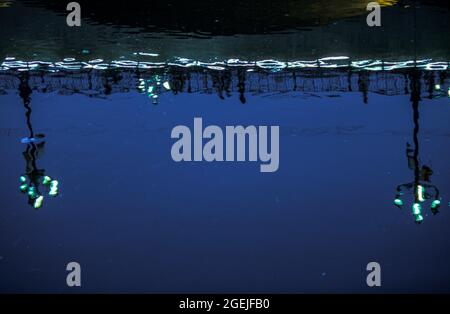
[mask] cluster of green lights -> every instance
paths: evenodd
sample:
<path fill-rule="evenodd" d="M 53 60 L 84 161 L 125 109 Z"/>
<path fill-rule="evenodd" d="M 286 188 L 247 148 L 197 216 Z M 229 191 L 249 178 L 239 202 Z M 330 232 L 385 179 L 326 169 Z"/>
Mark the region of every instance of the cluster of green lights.
<path fill-rule="evenodd" d="M 37 209 L 41 207 L 43 203 L 44 197 L 43 195 L 39 195 L 35 186 L 27 183 L 27 178 L 24 176 L 20 176 L 19 180 L 21 185 L 20 186 L 20 191 L 27 194 L 30 200 L 33 200 L 33 207 Z M 58 196 L 58 186 L 59 182 L 56 180 L 52 180 L 49 176 L 44 176 L 42 180 L 42 184 L 49 187 L 48 195 L 54 197 Z"/>
<path fill-rule="evenodd" d="M 415 202 L 412 206 L 412 213 L 417 223 L 421 223 L 424 219 L 423 215 L 422 214 L 422 207 L 421 202 L 424 202 L 419 198 L 417 202 Z M 437 198 L 432 201 L 432 202 L 430 207 L 433 212 L 433 214 L 436 214 L 438 209 L 441 205 L 441 201 Z M 394 200 L 394 205 L 395 205 L 400 208 L 404 205 L 403 201 L 400 197 L 401 194 L 398 194 Z M 449 205 L 450 207 L 450 202 Z"/>
<path fill-rule="evenodd" d="M 158 104 L 157 103 L 159 97 L 158 94 L 158 89 L 159 91 L 161 85 L 167 90 L 171 90 L 170 84 L 168 81 L 161 83 L 162 81 L 160 76 L 159 75 L 155 75 L 152 79 L 147 80 L 141 79 L 139 79 L 139 83 L 138 88 L 142 93 L 146 93 L 149 98 L 152 98 L 154 104 Z"/>

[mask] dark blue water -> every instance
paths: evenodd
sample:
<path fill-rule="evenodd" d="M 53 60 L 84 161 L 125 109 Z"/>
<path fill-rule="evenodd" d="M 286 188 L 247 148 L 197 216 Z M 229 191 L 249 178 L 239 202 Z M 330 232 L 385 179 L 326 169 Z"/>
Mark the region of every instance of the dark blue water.
<path fill-rule="evenodd" d="M 364 104 L 364 93 L 358 90 L 358 74 L 352 74 L 350 80 L 357 91 L 321 90 L 331 78 L 316 80 L 315 92 L 306 90 L 312 81 L 296 79 L 300 90 L 291 90 L 292 81 L 277 74 L 260 74 L 260 83 L 248 72 L 244 105 L 235 85 L 220 98 L 210 73 L 206 75 L 206 88 L 196 84 L 195 72 L 191 78 L 191 93 L 187 92 L 188 80 L 176 95 L 173 90 L 160 93 L 157 106 L 148 95 L 134 90 L 105 94 L 109 89 L 98 89 L 95 97 L 86 96 L 82 90 L 67 96 L 70 82 L 76 85 L 77 78 L 44 76 L 37 89 L 38 75 L 3 76 L 10 86 L 1 97 L 0 139 L 2 147 L 1 186 L 2 190 L 0 284 L 2 292 L 72 292 L 65 284 L 66 264 L 73 260 L 82 264 L 83 282 L 80 291 L 87 292 L 371 292 L 365 283 L 367 262 L 376 261 L 382 265 L 383 283 L 378 292 L 448 292 L 450 279 L 448 226 L 450 222 L 449 201 L 449 117 L 448 79 L 429 98 L 427 80 L 420 78 L 421 101 L 411 101 L 419 91 L 409 89 L 415 77 L 390 74 L 369 74 L 369 86 L 393 87 L 394 96 L 368 91 Z M 169 137 L 175 125 L 193 126 L 193 117 L 202 117 L 204 125 L 280 125 L 280 167 L 275 173 L 260 173 L 258 162 L 173 162 L 170 152 L 174 140 Z M 411 211 L 415 192 L 405 191 L 403 210 L 393 204 L 398 185 L 415 181 L 415 169 L 408 166 L 407 143 L 414 149 L 415 127 L 419 127 L 417 135 L 419 169 L 424 165 L 432 168 L 432 175 L 423 183 L 440 188 L 441 211 L 434 216 L 430 208 L 432 199 L 423 202 L 423 222 L 417 225 Z M 27 173 L 25 155 L 32 150 L 31 144 L 21 144 L 21 139 L 29 135 L 26 103 L 31 109 L 29 119 L 34 134 L 44 133 L 44 146 L 31 154 L 37 168 L 59 181 L 59 196 L 45 196 L 42 207 L 37 210 L 28 204 L 28 196 L 20 192 L 19 176 Z M 65 90 L 57 87 L 57 80 L 65 84 Z M 112 90 L 127 87 L 118 82 Z M 175 87 L 174 78 L 169 76 L 167 81 Z M 419 121 L 414 121 L 414 112 L 419 114 Z"/>
<path fill-rule="evenodd" d="M 67 27 L 65 2 L 48 0 L 0 1 L 0 269 L 0 292 L 225 293 L 450 292 L 450 166 L 450 99 L 448 21 L 448 6 L 435 1 L 382 1 L 382 27 L 367 27 L 365 1 L 217 1 L 196 1 L 196 5 L 178 0 L 144 2 L 131 0 L 106 7 L 105 1 L 82 1 L 82 27 Z M 202 118 L 203 126 L 279 126 L 279 168 L 274 172 L 260 172 L 261 161 L 175 162 L 171 157 L 173 127 L 184 125 L 193 130 L 195 118 Z M 81 287 L 66 286 L 66 264 L 77 261 L 81 267 Z M 381 267 L 381 287 L 368 288 L 366 264 L 377 261 Z"/>

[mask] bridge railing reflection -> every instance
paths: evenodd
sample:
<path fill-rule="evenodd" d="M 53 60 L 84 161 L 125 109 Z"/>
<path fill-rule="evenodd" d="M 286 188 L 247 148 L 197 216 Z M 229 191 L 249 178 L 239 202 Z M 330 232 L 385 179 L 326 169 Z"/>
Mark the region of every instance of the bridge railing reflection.
<path fill-rule="evenodd" d="M 45 93 L 52 92 L 57 92 L 62 95 L 82 94 L 91 97 L 98 97 L 105 98 L 112 94 L 136 91 L 147 95 L 154 104 L 158 104 L 160 96 L 166 93 L 176 94 L 183 93 L 194 93 L 215 94 L 221 99 L 232 97 L 236 93 L 241 103 L 245 103 L 247 94 L 287 93 L 291 92 L 310 93 L 322 93 L 359 92 L 364 103 L 369 102 L 369 93 L 376 93 L 386 95 L 398 95 L 410 93 L 411 78 L 408 73 L 412 69 L 400 69 L 388 71 L 377 71 L 357 70 L 353 68 L 327 69 L 285 69 L 273 71 L 242 67 L 218 69 L 170 67 L 165 68 L 147 70 L 133 69 L 120 69 L 68 71 L 63 71 L 52 73 L 41 71 L 29 71 L 28 84 L 33 91 Z M 448 70 L 441 71 L 416 70 L 421 73 L 420 78 L 421 93 L 427 93 L 427 98 L 450 97 L 449 80 Z M 0 75 L 0 90 L 17 89 L 21 83 L 15 72 L 3 71 Z"/>

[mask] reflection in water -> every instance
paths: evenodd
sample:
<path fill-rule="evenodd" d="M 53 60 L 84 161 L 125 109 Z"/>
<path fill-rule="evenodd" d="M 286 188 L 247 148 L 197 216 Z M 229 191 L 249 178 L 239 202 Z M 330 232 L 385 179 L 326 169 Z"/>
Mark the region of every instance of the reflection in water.
<path fill-rule="evenodd" d="M 20 80 L 19 89 L 19 94 L 23 101 L 24 106 L 26 110 L 26 122 L 29 132 L 29 136 L 22 139 L 22 143 L 26 144 L 26 150 L 22 153 L 26 163 L 25 169 L 25 173 L 20 176 L 20 190 L 28 195 L 28 203 L 32 206 L 37 209 L 42 206 L 44 199 L 44 195 L 46 192 L 49 196 L 56 197 L 58 194 L 58 181 L 53 179 L 45 174 L 45 170 L 37 167 L 37 159 L 43 154 L 45 143 L 43 134 L 34 134 L 34 132 L 31 121 L 31 116 L 32 110 L 30 105 L 31 101 L 30 94 L 31 96 L 32 91 L 29 85 L 29 74 L 25 72 L 18 76 Z"/>
<path fill-rule="evenodd" d="M 448 64 L 423 61 L 411 64 L 410 61 L 390 64 L 382 61 L 352 62 L 345 57 L 323 59 L 311 64 L 305 62 L 299 67 L 286 67 L 274 61 L 265 67 L 251 65 L 235 60 L 233 65 L 213 64 L 206 66 L 173 64 L 169 66 L 165 64 L 151 68 L 122 63 L 120 67 L 92 68 L 79 68 L 80 64 L 76 64 L 74 69 L 66 69 L 71 61 L 59 64 L 59 68 L 44 68 L 27 63 L 25 69 L 23 63 L 12 60 L 3 63 L 4 68 L 0 73 L 0 89 L 19 89 L 25 107 L 29 137 L 22 139 L 23 143 L 27 145 L 24 155 L 26 162 L 26 172 L 21 178 L 21 190 L 29 195 L 30 204 L 37 208 L 42 205 L 43 195 L 39 189 L 40 185 L 44 186 L 50 196 L 56 196 L 58 192 L 58 182 L 45 175 L 43 170 L 37 168 L 36 161 L 42 153 L 45 143 L 41 134 L 34 134 L 31 123 L 30 93 L 34 90 L 45 93 L 57 91 L 61 95 L 83 94 L 92 97 L 106 97 L 112 94 L 136 90 L 148 96 L 155 105 L 164 93 L 200 93 L 215 94 L 221 99 L 238 95 L 240 103 L 247 103 L 246 94 L 258 95 L 269 95 L 289 93 L 302 93 L 303 97 L 339 97 L 341 93 L 357 91 L 361 93 L 363 102 L 368 104 L 370 92 L 385 95 L 401 95 L 410 92 L 413 110 L 414 136 L 413 144 L 406 143 L 406 155 L 409 168 L 413 171 L 414 177 L 413 182 L 398 185 L 395 205 L 403 207 L 405 194 L 410 192 L 414 195 L 412 207 L 415 220 L 420 223 L 423 219 L 422 204 L 430 199 L 432 212 L 437 213 L 440 203 L 438 188 L 429 182 L 433 172 L 430 166 L 419 163 L 419 103 L 421 95 L 426 94 L 428 98 L 448 97 Z M 346 64 L 328 64 L 343 60 Z"/>
<path fill-rule="evenodd" d="M 362 92 L 363 96 L 363 101 L 366 105 L 368 102 L 368 95 L 369 81 L 369 77 L 367 71 L 361 71 L 358 75 L 358 83 L 359 91 Z"/>
<path fill-rule="evenodd" d="M 419 156 L 419 141 L 418 137 L 419 131 L 419 102 L 421 99 L 421 73 L 415 69 L 410 73 L 411 100 L 413 111 L 413 121 L 414 125 L 413 136 L 413 149 L 410 143 L 406 143 L 406 155 L 408 163 L 408 168 L 412 170 L 415 178 L 412 182 L 398 185 L 394 204 L 401 209 L 404 203 L 402 198 L 406 193 L 413 194 L 412 213 L 417 223 L 421 223 L 424 219 L 422 209 L 422 203 L 428 200 L 432 200 L 430 205 L 431 211 L 434 215 L 438 213 L 440 205 L 439 189 L 434 185 L 430 183 L 430 178 L 433 173 L 432 167 L 420 163 Z M 427 72 L 426 76 L 429 86 L 429 98 L 433 98 L 434 75 L 429 75 Z M 445 76 L 441 74 L 440 78 L 443 82 Z"/>
<path fill-rule="evenodd" d="M 231 2 L 226 1 L 206 0 L 194 5 L 184 1 L 127 1 L 119 6 L 106 4 L 98 5 L 97 1 L 81 1 L 83 25 L 74 32 L 72 28 L 64 27 L 67 14 L 66 7 L 61 1 L 37 0 L 16 0 L 9 9 L 0 9 L 1 33 L 6 40 L 0 44 L 0 55 L 28 59 L 39 59 L 45 61 L 73 57 L 86 62 L 103 58 L 109 60 L 125 60 L 166 62 L 181 57 L 207 62 L 238 58 L 242 60 L 255 60 L 272 59 L 291 61 L 346 54 L 358 59 L 374 58 L 378 59 L 389 58 L 396 60 L 416 58 L 433 58 L 444 62 L 448 58 L 449 44 L 446 35 L 449 28 L 447 7 L 443 4 L 432 3 L 428 0 L 401 0 L 394 6 L 392 1 L 377 1 L 390 7 L 383 9 L 387 23 L 377 30 L 366 26 L 367 6 L 368 1 L 308 1 L 296 0 L 244 1 L 240 0 Z M 417 27 L 413 28 L 412 21 L 417 16 Z M 415 49 L 415 39 L 419 40 Z"/>
<path fill-rule="evenodd" d="M 325 58 L 311 61 L 282 62 L 274 60 L 266 60 L 253 62 L 234 59 L 224 62 L 206 63 L 180 58 L 177 62 L 161 63 L 126 61 L 113 61 L 106 63 L 101 59 L 88 62 L 78 62 L 72 59 L 66 59 L 62 62 L 18 61 L 13 58 L 7 58 L 0 67 L 0 89 L 18 89 L 17 73 L 28 72 L 31 89 L 45 92 L 57 91 L 64 96 L 78 93 L 93 97 L 106 97 L 111 94 L 137 90 L 151 99 L 153 104 L 157 104 L 162 94 L 169 92 L 175 95 L 181 93 L 204 93 L 215 94 L 222 100 L 237 93 L 241 103 L 246 103 L 246 93 L 256 94 L 273 93 L 301 92 L 311 96 L 324 92 L 346 92 L 359 91 L 362 95 L 363 102 L 368 104 L 370 92 L 387 95 L 402 95 L 408 90 L 409 81 L 408 74 L 412 68 L 422 73 L 421 78 L 424 88 L 423 93 L 428 92 L 429 98 L 450 97 L 450 90 L 447 83 L 448 62 L 434 62 L 430 59 L 414 61 L 394 62 L 375 60 L 351 61 L 347 56 Z"/>
<path fill-rule="evenodd" d="M 165 90 L 170 90 L 171 86 L 168 81 L 162 82 L 161 75 L 155 74 L 157 75 L 152 75 L 146 79 L 142 78 L 139 78 L 138 91 L 145 94 L 152 99 L 152 103 L 156 105 L 158 102 L 159 95 L 164 87 Z M 176 94 L 178 89 L 176 84 L 172 84 L 175 87 L 174 92 Z M 138 72 L 138 77 L 140 77 Z"/>
<path fill-rule="evenodd" d="M 190 36 L 196 38 L 202 38 L 215 35 L 255 34 L 291 30 L 321 24 L 325 24 L 338 19 L 366 14 L 366 0 L 355 0 L 351 1 L 341 0 L 328 1 L 324 0 L 309 1 L 305 0 L 286 0 L 252 1 L 231 0 L 227 1 L 209 0 L 198 0 L 194 3 L 178 0 L 164 0 L 142 1 L 130 0 L 120 5 L 112 4 L 106 0 L 89 1 L 79 0 L 80 4 L 84 11 L 86 20 L 95 24 L 109 25 L 118 28 L 138 28 L 140 32 L 149 33 L 165 32 L 173 36 L 181 37 Z M 21 0 L 20 2 L 29 7 L 41 7 L 51 12 L 66 14 L 65 8 L 59 0 Z M 383 7 L 389 7 L 395 5 L 399 0 L 378 0 L 379 4 Z"/>

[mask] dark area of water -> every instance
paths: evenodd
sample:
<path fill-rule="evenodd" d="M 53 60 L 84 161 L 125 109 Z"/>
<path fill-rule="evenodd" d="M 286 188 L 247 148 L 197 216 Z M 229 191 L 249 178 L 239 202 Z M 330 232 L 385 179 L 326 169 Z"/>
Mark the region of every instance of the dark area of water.
<path fill-rule="evenodd" d="M 202 61 L 221 61 L 234 58 L 249 60 L 276 59 L 282 61 L 308 60 L 332 56 L 343 55 L 360 60 L 376 58 L 392 61 L 432 58 L 438 61 L 448 61 L 450 48 L 447 38 L 450 29 L 448 17 L 449 11 L 447 2 L 415 1 L 382 1 L 382 27 L 367 27 L 367 1 L 197 1 L 193 3 L 182 1 L 79 1 L 82 9 L 82 27 L 70 27 L 66 26 L 66 3 L 61 1 L 16 0 L 5 2 L 11 4 L 0 8 L 0 38 L 0 56 L 7 56 L 27 60 L 55 61 L 70 57 L 85 61 L 99 58 L 107 60 L 135 59 L 134 53 L 143 52 L 158 54 L 154 61 L 167 61 L 174 57 L 189 58 Z"/>
<path fill-rule="evenodd" d="M 383 265 L 386 292 L 448 291 L 448 239 L 445 235 L 450 219 L 448 204 L 449 179 L 448 120 L 450 113 L 447 91 L 449 87 L 448 72 L 409 69 L 387 72 L 336 70 L 319 73 L 315 70 L 283 71 L 275 73 L 264 71 L 185 69 L 177 67 L 170 70 L 135 71 L 130 70 L 53 73 L 38 72 L 6 73 L 1 76 L 2 95 L 0 140 L 4 148 L 1 186 L 4 203 L 1 214 L 2 230 L 1 291 L 70 291 L 63 280 L 65 263 L 74 259 L 82 263 L 86 281 L 82 291 L 141 292 L 343 292 L 367 291 L 364 267 L 368 260 L 376 260 Z M 176 124 L 192 125 L 194 117 L 202 117 L 205 124 L 228 125 L 280 125 L 280 169 L 273 174 L 261 174 L 256 163 L 175 163 L 170 156 L 170 131 Z M 37 210 L 36 199 L 21 191 L 21 175 L 45 199 Z M 58 181 L 56 196 L 51 196 L 51 185 L 43 183 L 47 176 Z M 415 202 L 421 204 L 420 217 L 410 209 Z M 424 187 L 423 201 L 418 200 L 418 186 Z"/>

